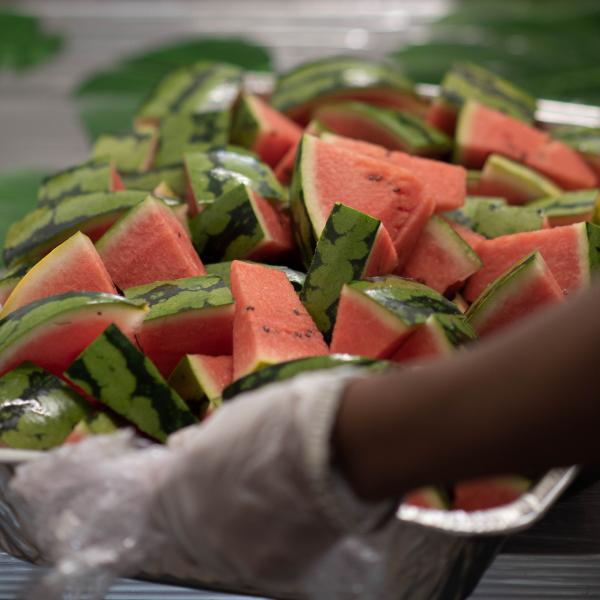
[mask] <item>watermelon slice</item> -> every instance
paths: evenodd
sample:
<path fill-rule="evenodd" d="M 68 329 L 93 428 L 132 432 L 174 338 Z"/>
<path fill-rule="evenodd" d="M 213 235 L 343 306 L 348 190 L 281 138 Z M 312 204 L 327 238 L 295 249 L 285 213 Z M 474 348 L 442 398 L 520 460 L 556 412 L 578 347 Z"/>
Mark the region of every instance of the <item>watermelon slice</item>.
<path fill-rule="evenodd" d="M 548 221 L 541 209 L 530 206 L 515 206 L 499 203 L 494 199 L 479 198 L 475 204 L 472 219 L 472 226 L 474 231 L 490 239 L 515 233 L 540 230 L 548 227 Z"/>
<path fill-rule="evenodd" d="M 77 358 L 64 374 L 69 381 L 90 396 L 95 398 L 152 438 L 162 442 L 172 433 L 197 421 L 181 398 L 167 384 L 150 360 L 143 355 L 115 325 L 111 325 L 92 342 Z"/>
<path fill-rule="evenodd" d="M 193 218 L 190 223 L 194 245 L 205 261 L 210 262 L 238 259 L 267 260 L 273 261 L 290 255 L 295 247 L 290 225 L 280 210 L 246 185 L 239 185 L 223 195 L 219 199 Z"/>
<path fill-rule="evenodd" d="M 397 255 L 391 239 L 384 226 L 377 220 L 342 204 L 335 204 L 320 237 L 300 295 L 302 302 L 327 340 L 331 338 L 340 293 L 343 285 L 353 280 L 391 273 L 398 264 Z"/>
<path fill-rule="evenodd" d="M 482 262 L 474 251 L 453 229 L 449 224 L 440 217 L 432 216 L 423 230 L 410 256 L 405 264 L 400 270 L 399 274 L 416 280 L 443 294 L 451 288 L 461 283 L 481 268 Z"/>
<path fill-rule="evenodd" d="M 482 171 L 479 186 L 479 193 L 486 196 L 497 196 L 505 198 L 511 204 L 520 205 L 536 199 L 551 196 L 558 196 L 562 190 L 547 178 L 521 164 L 497 154 L 492 154 L 487 158 Z"/>
<path fill-rule="evenodd" d="M 283 157 L 291 148 L 296 147 L 302 135 L 302 129 L 295 123 L 287 117 L 271 107 L 257 96 L 246 93 L 242 93 L 235 108 L 231 130 L 231 142 L 249 149 L 256 153 L 261 160 L 273 168 L 277 166 Z"/>
<path fill-rule="evenodd" d="M 125 188 L 112 162 L 104 156 L 53 174 L 44 179 L 38 191 L 38 204 L 53 206 L 65 198 L 72 196 L 79 196 L 88 193 L 118 191 Z"/>
<path fill-rule="evenodd" d="M 413 330 L 419 325 L 426 322 L 430 315 L 439 313 L 462 316 L 457 306 L 430 288 L 413 281 L 393 276 L 388 276 L 366 281 L 355 281 L 345 285 L 342 289 L 331 345 L 331 352 L 345 353 L 376 358 L 386 358 L 393 354 Z"/>
<path fill-rule="evenodd" d="M 519 162 L 543 174 L 564 189 L 582 189 L 595 187 L 597 177 L 576 151 L 560 141 L 552 139 L 548 133 L 538 130 L 507 115 L 484 106 L 476 102 L 468 101 L 464 106 L 460 114 L 456 135 L 456 157 L 459 162 L 469 167 L 480 168 L 491 154 L 499 154 Z"/>
<path fill-rule="evenodd" d="M 436 212 L 452 210 L 460 207 L 464 204 L 466 192 L 466 170 L 461 166 L 399 152 L 390 152 L 381 146 L 328 133 L 324 133 L 320 136 L 322 140 L 345 149 L 377 158 L 386 159 L 397 165 L 406 169 L 419 179 L 423 187 L 423 194 L 433 200 Z"/>
<path fill-rule="evenodd" d="M 211 356 L 199 355 L 186 355 L 178 364 L 169 378 L 168 383 L 186 402 L 197 416 L 202 417 L 213 411 L 220 405 L 223 389 L 231 384 L 233 376 L 233 361 L 231 356 Z"/>
<path fill-rule="evenodd" d="M 228 400 L 240 394 L 254 390 L 271 383 L 290 379 L 301 373 L 336 368 L 346 365 L 363 368 L 370 372 L 381 372 L 393 367 L 390 362 L 343 354 L 330 354 L 321 356 L 302 358 L 266 366 L 262 368 L 236 380 L 223 391 L 223 400 Z"/>
<path fill-rule="evenodd" d="M 595 206 L 600 202 L 600 189 L 591 189 L 565 193 L 556 197 L 544 198 L 528 204 L 528 207 L 534 208 L 542 211 L 551 227 L 562 226 L 592 220 Z"/>
<path fill-rule="evenodd" d="M 116 290 L 106 269 L 91 240 L 79 231 L 57 247 L 28 271 L 16 286 L 6 301 L 0 313 L 2 317 L 35 300 L 72 291 L 103 292 L 116 295 Z"/>
<path fill-rule="evenodd" d="M 564 295 L 555 278 L 539 252 L 534 252 L 520 261 L 512 268 L 487 287 L 483 293 L 470 308 L 467 314 L 469 321 L 476 331 L 482 337 L 515 323 L 547 305 L 563 301 Z"/>
<path fill-rule="evenodd" d="M 91 412 L 89 405 L 64 382 L 46 371 L 30 364 L 22 364 L 0 378 L 0 444 L 13 448 L 40 450 L 46 450 L 62 444 L 78 422 Z"/>
<path fill-rule="evenodd" d="M 586 162 L 595 173 L 597 178 L 597 185 L 600 185 L 600 128 L 575 125 L 563 125 L 552 128 L 551 135 L 565 143 L 579 152 Z"/>
<path fill-rule="evenodd" d="M 325 105 L 318 109 L 315 114 L 315 118 L 329 130 L 338 135 L 365 141 L 373 144 L 377 144 L 389 150 L 398 150 L 424 156 L 442 156 L 450 153 L 452 142 L 447 136 L 414 115 L 392 109 L 379 107 L 359 102 L 345 102 Z"/>
<path fill-rule="evenodd" d="M 583 288 L 589 284 L 592 270 L 596 268 L 600 260 L 600 228 L 587 222 L 574 225 L 504 236 L 482 242 L 477 246 L 477 251 L 485 266 L 470 278 L 464 291 L 465 298 L 469 301 L 475 300 L 485 289 L 490 284 L 520 260 L 534 251 L 540 252 L 563 292 L 568 294 Z"/>
<path fill-rule="evenodd" d="M 125 171 L 146 171 L 152 167 L 158 141 L 158 130 L 153 127 L 146 127 L 138 130 L 112 134 L 102 134 L 96 140 L 92 149 L 91 158 L 99 160 L 104 157 L 108 157 L 114 164 L 117 169 Z"/>
<path fill-rule="evenodd" d="M 473 511 L 490 509 L 505 505 L 517 500 L 531 488 L 531 480 L 519 475 L 504 475 L 477 479 L 459 483 L 454 486 L 454 499 L 452 507 L 454 510 Z"/>
<path fill-rule="evenodd" d="M 190 277 L 204 274 L 205 270 L 201 261 L 194 249 L 186 231 L 170 209 L 160 201 L 150 196 L 120 219 L 97 243 L 97 250 L 116 284 L 123 289 L 155 281 Z"/>
<path fill-rule="evenodd" d="M 417 362 L 422 363 L 431 359 L 450 356 L 461 346 L 476 338 L 475 332 L 463 315 L 433 314 L 421 325 L 402 343 L 400 347 L 389 359 L 394 362 L 403 363 L 412 363 Z"/>
<path fill-rule="evenodd" d="M 315 245 L 335 204 L 342 203 L 382 221 L 394 243 L 400 266 L 405 262 L 427 220 L 432 214 L 434 207 L 432 199 L 424 196 L 420 182 L 407 171 L 388 162 L 357 154 L 322 141 L 312 136 L 304 135 L 300 146 L 290 194 L 292 213 L 296 226 L 295 233 L 305 261 L 309 265 Z"/>
<path fill-rule="evenodd" d="M 267 365 L 303 357 L 328 354 L 328 349 L 319 330 L 302 304 L 286 276 L 279 271 L 261 265 L 234 261 L 231 267 L 231 283 L 233 295 L 236 301 L 233 334 L 233 352 L 234 380 Z"/>
<path fill-rule="evenodd" d="M 166 378 L 185 354 L 229 355 L 232 351 L 232 331 L 234 311 L 233 299 L 230 290 L 219 277 L 211 275 L 158 282 L 124 290 L 126 297 L 133 300 L 146 302 L 151 308 L 138 335 L 138 340 L 143 351 L 154 363 Z"/>
<path fill-rule="evenodd" d="M 302 288 L 305 282 L 306 274 L 302 272 L 292 269 L 286 266 L 278 265 L 271 265 L 265 264 L 262 266 L 278 270 L 284 273 L 294 288 L 296 292 L 299 292 Z M 230 287 L 230 272 L 232 261 L 227 261 L 223 262 L 215 263 L 205 265 L 208 274 L 216 275 L 222 278 L 227 286 Z"/>
<path fill-rule="evenodd" d="M 93 292 L 71 292 L 35 301 L 9 314 L 0 321 L 0 376 L 23 362 L 29 361 L 55 374 L 60 376 L 83 349 L 111 323 L 116 323 L 130 338 L 134 338 L 148 310 L 144 303 L 127 300 L 119 296 Z"/>
<path fill-rule="evenodd" d="M 403 503 L 422 508 L 425 508 L 441 510 L 448 510 L 450 506 L 450 501 L 447 492 L 441 488 L 432 486 L 428 486 L 413 491 L 403 497 Z"/>

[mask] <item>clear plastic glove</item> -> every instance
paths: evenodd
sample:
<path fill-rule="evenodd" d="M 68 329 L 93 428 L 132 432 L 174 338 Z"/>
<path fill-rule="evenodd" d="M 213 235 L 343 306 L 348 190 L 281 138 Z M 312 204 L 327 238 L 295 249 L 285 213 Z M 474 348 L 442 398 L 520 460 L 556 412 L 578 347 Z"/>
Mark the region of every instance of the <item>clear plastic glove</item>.
<path fill-rule="evenodd" d="M 63 448 L 18 470 L 12 488 L 25 499 L 33 515 L 35 531 L 42 549 L 66 577 L 72 573 L 130 575 L 140 571 L 173 578 L 251 589 L 310 589 L 307 579 L 322 579 L 317 564 L 335 548 L 345 544 L 353 534 L 369 533 L 380 526 L 393 514 L 395 502 L 369 505 L 359 502 L 331 467 L 330 438 L 342 391 L 357 371 L 342 369 L 305 375 L 249 393 L 220 409 L 204 424 L 184 430 L 171 437 L 167 447 L 137 448 L 121 434 L 101 439 L 92 439 L 70 448 Z M 350 543 L 352 559 L 371 558 L 358 543 Z"/>

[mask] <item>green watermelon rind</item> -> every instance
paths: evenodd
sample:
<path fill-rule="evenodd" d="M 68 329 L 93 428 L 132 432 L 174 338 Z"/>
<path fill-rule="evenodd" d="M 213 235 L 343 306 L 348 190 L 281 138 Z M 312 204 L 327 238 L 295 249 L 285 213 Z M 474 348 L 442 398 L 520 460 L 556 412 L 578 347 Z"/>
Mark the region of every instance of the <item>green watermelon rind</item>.
<path fill-rule="evenodd" d="M 286 380 L 304 372 L 323 370 L 344 366 L 353 366 L 366 368 L 372 372 L 380 372 L 394 367 L 392 364 L 386 361 L 354 356 L 347 354 L 330 354 L 330 355 L 302 358 L 266 366 L 235 381 L 224 389 L 222 397 L 224 401 L 229 400 L 242 393 L 249 392 L 273 382 Z"/>
<path fill-rule="evenodd" d="M 230 139 L 231 143 L 251 150 L 254 145 L 260 129 L 260 118 L 255 109 L 252 103 L 251 96 L 243 92 L 238 99 L 234 108 L 233 115 L 231 122 Z"/>
<path fill-rule="evenodd" d="M 547 197 L 527 203 L 527 207 L 540 209 L 548 219 L 581 215 L 585 215 L 592 211 L 600 199 L 600 189 L 590 189 L 570 192 L 564 192 L 557 196 L 553 197 Z"/>
<path fill-rule="evenodd" d="M 600 157 L 600 128 L 575 125 L 563 125 L 554 127 L 549 131 L 553 137 L 567 144 L 582 154 L 587 158 L 595 158 Z"/>
<path fill-rule="evenodd" d="M 186 177 L 183 163 L 177 163 L 153 168 L 147 171 L 141 172 L 120 171 L 121 179 L 127 190 L 143 190 L 149 193 L 153 191 L 160 183 L 165 182 L 173 191 L 177 196 L 182 197 L 186 195 Z"/>
<path fill-rule="evenodd" d="M 144 166 L 153 150 L 156 134 L 155 130 L 136 130 L 110 134 L 106 133 L 102 134 L 96 139 L 91 152 L 92 159 L 108 158 L 118 170 L 139 172 L 144 170 Z"/>
<path fill-rule="evenodd" d="M 486 199 L 479 202 L 475 209 L 471 229 L 489 239 L 522 232 L 536 231 L 544 228 L 544 212 L 540 209 L 529 205 L 517 206 L 498 204 Z"/>
<path fill-rule="evenodd" d="M 590 223 L 584 223 L 588 249 L 588 254 L 589 272 L 591 276 L 600 269 L 600 226 Z"/>

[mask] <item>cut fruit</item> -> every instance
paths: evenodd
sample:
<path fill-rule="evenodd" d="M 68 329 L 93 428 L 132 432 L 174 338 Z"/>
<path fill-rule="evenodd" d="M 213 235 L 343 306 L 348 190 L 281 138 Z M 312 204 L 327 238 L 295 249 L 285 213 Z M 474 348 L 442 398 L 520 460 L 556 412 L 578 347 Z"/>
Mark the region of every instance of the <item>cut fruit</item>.
<path fill-rule="evenodd" d="M 199 355 L 187 355 L 181 360 L 173 371 L 168 381 L 171 386 L 187 403 L 195 414 L 200 418 L 215 410 L 220 404 L 223 391 L 225 387 L 231 384 L 233 376 L 233 361 L 231 356 L 211 356 Z"/>
<path fill-rule="evenodd" d="M 450 356 L 461 346 L 471 341 L 477 337 L 475 332 L 467 320 L 462 314 L 458 315 L 436 314 L 429 316 L 426 322 L 418 327 L 389 359 L 394 362 L 403 363 L 425 362 L 432 359 Z"/>
<path fill-rule="evenodd" d="M 566 193 L 564 193 L 556 197 L 544 198 L 534 202 L 529 203 L 528 207 L 541 210 L 548 221 L 551 227 L 562 226 L 592 220 L 595 206 L 600 202 L 600 190 L 596 189 L 592 189 Z"/>
<path fill-rule="evenodd" d="M 38 191 L 38 204 L 42 206 L 53 206 L 67 197 L 84 195 L 89 193 L 118 191 L 125 188 L 112 162 L 105 157 L 101 157 L 51 175 L 43 181 Z"/>
<path fill-rule="evenodd" d="M 302 373 L 337 368 L 345 365 L 363 368 L 370 372 L 381 372 L 393 367 L 390 362 L 343 354 L 331 354 L 329 355 L 297 359 L 267 366 L 259 370 L 249 374 L 235 381 L 223 391 L 223 400 L 228 400 L 240 394 L 254 390 L 274 382 L 288 380 Z"/>
<path fill-rule="evenodd" d="M 357 100 L 372 104 L 410 111 L 416 114 L 424 114 L 427 105 L 417 95 L 413 83 L 395 68 L 387 63 L 349 56 L 322 59 L 300 65 L 287 73 L 279 77 L 271 99 L 273 107 L 301 124 L 306 124 L 310 120 L 312 112 L 319 106 L 333 100 Z"/>
<path fill-rule="evenodd" d="M 102 292 L 110 294 L 116 294 L 116 290 L 106 269 L 91 240 L 81 232 L 77 232 L 47 255 L 28 271 L 26 275 L 20 280 L 6 301 L 0 313 L 0 318 L 33 301 L 67 292 Z"/>
<path fill-rule="evenodd" d="M 106 156 L 112 161 L 117 169 L 130 172 L 145 171 L 152 167 L 158 141 L 158 133 L 155 127 L 147 127 L 136 131 L 128 131 L 123 133 L 103 134 L 96 139 L 91 153 L 92 159 L 101 159 Z"/>
<path fill-rule="evenodd" d="M 383 222 L 394 243 L 401 266 L 407 258 L 421 231 L 434 209 L 433 199 L 424 196 L 420 182 L 406 170 L 391 163 L 355 153 L 329 144 L 309 135 L 304 135 L 299 149 L 290 196 L 297 240 L 306 263 L 310 264 L 314 247 L 335 204 L 342 203 Z"/>
<path fill-rule="evenodd" d="M 190 223 L 194 245 L 206 262 L 226 261 L 235 259 L 274 260 L 284 258 L 293 252 L 294 243 L 290 225 L 283 217 L 279 209 L 247 186 L 239 185 L 220 197 L 192 219 Z"/>
<path fill-rule="evenodd" d="M 171 189 L 178 198 L 184 198 L 187 190 L 186 185 L 186 177 L 183 163 L 180 163 L 152 169 L 143 173 L 133 172 L 121 172 L 121 178 L 126 189 L 135 190 L 143 190 L 148 192 L 152 192 L 160 185 L 164 183 Z"/>
<path fill-rule="evenodd" d="M 455 510 L 472 511 L 492 509 L 508 504 L 517 500 L 531 488 L 531 480 L 520 475 L 505 475 L 476 479 L 456 484 L 454 490 L 454 499 L 452 507 Z"/>
<path fill-rule="evenodd" d="M 141 431 L 156 440 L 164 442 L 170 434 L 197 421 L 181 398 L 167 384 L 150 360 L 143 355 L 115 325 L 111 325 L 88 346 L 65 372 L 66 377 L 76 386 L 134 425 Z"/>
<path fill-rule="evenodd" d="M 231 142 L 249 149 L 256 153 L 260 159 L 274 169 L 288 151 L 296 147 L 302 135 L 302 129 L 295 123 L 287 117 L 274 109 L 257 96 L 246 93 L 242 93 L 235 108 L 231 130 Z"/>
<path fill-rule="evenodd" d="M 384 226 L 377 220 L 342 204 L 335 204 L 320 237 L 300 295 L 302 302 L 327 340 L 331 339 L 331 334 L 335 321 L 340 292 L 344 284 L 354 280 L 392 273 L 398 264 L 397 255 L 391 239 Z"/>
<path fill-rule="evenodd" d="M 403 503 L 422 508 L 425 508 L 441 510 L 448 510 L 450 506 L 450 501 L 447 492 L 440 487 L 428 486 L 412 491 L 403 498 Z"/>
<path fill-rule="evenodd" d="M 472 226 L 474 231 L 489 239 L 521 232 L 537 231 L 548 227 L 548 222 L 542 210 L 538 208 L 528 206 L 512 206 L 499 203 L 495 199 L 488 200 L 481 197 L 476 203 L 472 219 Z"/>
<path fill-rule="evenodd" d="M 29 213 L 21 220 L 12 224 L 6 235 L 3 254 L 5 263 L 10 266 L 19 263 L 36 261 L 79 230 L 95 242 L 103 235 L 123 213 L 143 201 L 147 197 L 147 193 L 142 191 L 123 191 L 115 192 L 87 194 L 83 196 L 73 196 L 65 198 L 54 207 L 44 206 Z"/>
<path fill-rule="evenodd" d="M 526 257 L 488 286 L 483 293 L 470 308 L 467 314 L 469 321 L 476 331 L 482 337 L 513 324 L 528 316 L 547 305 L 563 301 L 564 295 L 555 278 L 539 252 L 535 252 Z"/>
<path fill-rule="evenodd" d="M 511 117 L 470 100 L 464 106 L 460 114 L 456 135 L 456 157 L 459 163 L 472 168 L 481 168 L 488 157 L 492 154 L 499 154 L 524 164 L 549 178 L 562 188 L 569 189 L 580 189 L 591 188 L 596 185 L 596 176 L 576 151 L 560 141 L 552 139 L 549 134 L 536 129 Z"/>
<path fill-rule="evenodd" d="M 573 125 L 554 126 L 551 131 L 551 135 L 578 151 L 596 175 L 598 180 L 597 185 L 600 185 L 600 128 L 589 127 Z"/>
<path fill-rule="evenodd" d="M 472 248 L 453 229 L 449 224 L 440 217 L 432 216 L 423 230 L 409 258 L 400 272 L 403 276 L 411 278 L 430 287 L 443 294 L 451 288 L 464 281 L 482 267 L 482 262 Z"/>
<path fill-rule="evenodd" d="M 31 362 L 55 374 L 60 376 L 82 350 L 110 324 L 115 323 L 133 340 L 148 310 L 144 303 L 127 300 L 119 296 L 101 293 L 83 292 L 70 292 L 65 294 L 42 299 L 24 306 L 0 320 L 0 376 L 23 362 Z"/>
<path fill-rule="evenodd" d="M 156 281 L 197 276 L 205 273 L 205 269 L 192 244 L 186 231 L 170 209 L 160 201 L 150 196 L 120 219 L 97 243 L 97 249 L 112 278 L 119 288 L 123 289 Z"/>
<path fill-rule="evenodd" d="M 292 269 L 286 266 L 276 265 L 270 265 L 264 264 L 265 267 L 276 269 L 284 273 L 294 288 L 297 293 L 302 289 L 306 276 L 305 273 Z M 232 261 L 227 261 L 223 262 L 215 263 L 205 265 L 208 274 L 220 276 L 226 285 L 230 287 L 230 272 Z"/>
<path fill-rule="evenodd" d="M 40 368 L 30 364 L 22 364 L 0 378 L 0 444 L 13 448 L 39 450 L 46 450 L 62 444 L 80 420 L 91 412 L 89 405 L 64 382 L 55 376 Z"/>
<path fill-rule="evenodd" d="M 234 310 L 233 298 L 229 289 L 219 277 L 211 275 L 158 282 L 125 290 L 126 297 L 133 300 L 144 301 L 151 307 L 138 335 L 138 340 L 143 351 L 154 363 L 166 378 L 186 354 L 229 355 L 232 351 L 232 333 Z"/>
<path fill-rule="evenodd" d="M 470 278 L 463 293 L 467 301 L 473 301 L 494 281 L 516 263 L 534 251 L 540 252 L 563 292 L 568 295 L 589 285 L 592 271 L 596 268 L 600 260 L 600 228 L 590 223 L 579 223 L 574 225 L 504 236 L 482 242 L 478 245 L 477 252 L 485 265 Z"/>
<path fill-rule="evenodd" d="M 448 137 L 414 115 L 392 109 L 379 107 L 359 102 L 345 102 L 325 105 L 315 111 L 315 118 L 330 131 L 338 135 L 377 144 L 389 150 L 397 150 L 424 156 L 443 156 L 450 152 L 452 143 Z"/>
<path fill-rule="evenodd" d="M 234 261 L 231 267 L 231 283 L 233 295 L 236 302 L 233 335 L 233 350 L 234 380 L 265 366 L 298 358 L 328 354 L 328 349 L 321 334 L 295 292 L 284 273 L 261 265 Z"/>
<path fill-rule="evenodd" d="M 492 154 L 487 159 L 483 168 L 479 185 L 479 193 L 488 196 L 497 196 L 505 198 L 509 204 L 520 205 L 536 199 L 561 195 L 561 189 L 547 178 L 517 162 L 496 154 Z"/>
<path fill-rule="evenodd" d="M 331 352 L 346 353 L 375 358 L 386 358 L 393 354 L 416 326 L 426 322 L 432 314 L 462 315 L 457 306 L 430 288 L 413 281 L 393 276 L 374 278 L 369 281 L 357 281 L 344 285 L 341 294 L 331 346 Z"/>

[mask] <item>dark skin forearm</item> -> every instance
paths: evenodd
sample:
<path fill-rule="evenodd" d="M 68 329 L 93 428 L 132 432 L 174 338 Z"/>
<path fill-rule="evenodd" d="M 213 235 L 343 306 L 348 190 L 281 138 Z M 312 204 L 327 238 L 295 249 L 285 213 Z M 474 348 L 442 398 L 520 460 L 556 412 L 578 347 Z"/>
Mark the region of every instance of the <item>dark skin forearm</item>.
<path fill-rule="evenodd" d="M 434 483 L 448 483 L 467 478 L 499 473 L 520 472 L 560 465 L 594 462 L 600 455 L 600 287 L 597 282 L 592 289 L 560 306 L 546 311 L 490 341 L 480 343 L 451 360 L 435 362 L 428 366 L 355 381 L 348 388 L 343 399 L 333 436 L 334 450 L 339 466 L 358 495 L 371 501 L 399 495 L 419 486 Z"/>

